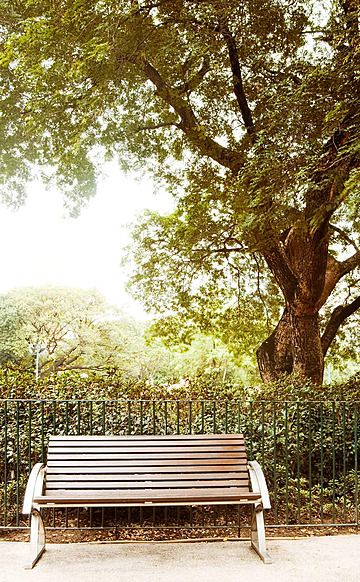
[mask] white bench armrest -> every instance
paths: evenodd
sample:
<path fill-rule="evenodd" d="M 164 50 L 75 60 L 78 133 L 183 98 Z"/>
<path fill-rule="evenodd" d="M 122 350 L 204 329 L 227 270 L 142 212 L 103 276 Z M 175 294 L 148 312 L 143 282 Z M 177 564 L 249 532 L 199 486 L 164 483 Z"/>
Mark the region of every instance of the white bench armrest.
<path fill-rule="evenodd" d="M 257 461 L 249 461 L 249 472 L 253 491 L 259 492 L 261 495 L 262 504 L 264 509 L 271 509 L 271 504 L 268 490 L 264 474 L 261 467 Z"/>
<path fill-rule="evenodd" d="M 32 510 L 34 496 L 35 497 L 42 494 L 44 478 L 45 474 L 45 465 L 41 463 L 36 463 L 32 469 L 28 481 L 25 492 L 23 507 L 22 513 L 26 515 L 30 514 Z"/>

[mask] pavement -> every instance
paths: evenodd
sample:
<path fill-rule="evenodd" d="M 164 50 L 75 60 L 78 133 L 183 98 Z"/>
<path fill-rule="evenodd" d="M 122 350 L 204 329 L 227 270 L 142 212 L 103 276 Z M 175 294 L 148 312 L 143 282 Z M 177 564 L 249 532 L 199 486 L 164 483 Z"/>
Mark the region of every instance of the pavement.
<path fill-rule="evenodd" d="M 263 564 L 246 541 L 178 543 L 95 543 L 49 544 L 42 558 L 32 570 L 24 570 L 23 566 L 28 552 L 28 544 L 21 542 L 0 542 L 0 582 L 126 582 L 308 582 L 360 582 L 360 535 L 339 535 L 331 537 L 317 537 L 289 539 L 268 539 L 268 549 L 274 562 L 269 565 Z"/>

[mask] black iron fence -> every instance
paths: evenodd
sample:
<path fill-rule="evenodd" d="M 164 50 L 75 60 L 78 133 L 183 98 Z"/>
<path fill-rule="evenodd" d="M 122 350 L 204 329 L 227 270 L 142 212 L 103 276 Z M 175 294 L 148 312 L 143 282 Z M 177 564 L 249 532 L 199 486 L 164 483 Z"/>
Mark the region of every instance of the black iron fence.
<path fill-rule="evenodd" d="M 25 528 L 28 524 L 21 514 L 21 505 L 28 474 L 36 461 L 45 461 L 48 437 L 52 434 L 166 434 L 243 433 L 247 444 L 248 458 L 260 461 L 266 476 L 272 500 L 272 509 L 267 516 L 268 527 L 329 526 L 359 526 L 359 487 L 358 444 L 360 428 L 359 417 L 359 402 L 338 402 L 223 401 L 167 400 L 160 401 L 130 400 L 113 401 L 77 400 L 0 400 L 0 528 Z M 185 528 L 204 532 L 210 529 L 225 528 L 236 531 L 246 522 L 237 508 L 229 507 L 216 508 L 153 508 L 50 510 L 45 516 L 50 527 L 59 528 L 163 528 Z"/>

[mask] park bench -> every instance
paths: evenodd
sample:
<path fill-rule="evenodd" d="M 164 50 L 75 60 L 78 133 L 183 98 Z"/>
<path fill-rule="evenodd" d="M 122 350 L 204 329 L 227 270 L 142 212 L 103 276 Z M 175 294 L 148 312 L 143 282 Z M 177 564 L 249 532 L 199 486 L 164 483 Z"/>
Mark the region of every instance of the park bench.
<path fill-rule="evenodd" d="M 243 436 L 239 434 L 213 435 L 132 436 L 50 436 L 47 458 L 47 465 L 36 463 L 30 474 L 24 498 L 23 513 L 31 516 L 30 559 L 25 568 L 32 568 L 45 550 L 45 529 L 40 508 L 159 506 L 246 504 L 252 505 L 251 534 L 251 545 L 266 564 L 271 562 L 266 546 L 263 510 L 271 507 L 264 475 L 257 461 L 248 462 Z"/>

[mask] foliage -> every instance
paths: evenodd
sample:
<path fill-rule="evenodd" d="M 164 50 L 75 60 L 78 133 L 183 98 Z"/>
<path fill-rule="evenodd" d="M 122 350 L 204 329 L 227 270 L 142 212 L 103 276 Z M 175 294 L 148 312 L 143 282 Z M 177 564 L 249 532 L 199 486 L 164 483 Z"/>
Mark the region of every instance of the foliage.
<path fill-rule="evenodd" d="M 2 365 L 10 362 L 33 368 L 37 353 L 39 360 L 39 369 L 41 374 L 74 367 L 97 367 L 111 362 L 112 355 L 122 350 L 124 341 L 113 320 L 120 317 L 118 311 L 110 307 L 97 292 L 78 289 L 50 287 L 42 288 L 24 288 L 16 289 L 0 296 L 0 355 Z"/>
<path fill-rule="evenodd" d="M 173 323 L 173 318 L 222 338 L 241 356 L 248 350 L 250 341 L 262 343 L 258 358 L 262 378 L 271 379 L 290 369 L 321 383 L 323 360 L 340 326 L 354 315 L 359 305 L 358 282 L 353 273 L 360 261 L 358 236 L 359 212 L 359 36 L 356 0 L 323 4 L 302 0 L 286 3 L 276 0 L 218 1 L 96 1 L 2 1 L 1 64 L 3 114 L 0 121 L 4 142 L 0 165 L 6 193 L 19 191 L 36 163 L 41 166 L 44 179 L 56 179 L 75 209 L 91 194 L 104 156 L 117 157 L 124 168 L 147 168 L 177 197 L 178 207 L 171 216 L 149 215 L 135 234 L 138 271 L 133 281 L 139 296 Z M 317 314 L 324 307 L 321 336 Z M 280 325 L 264 340 L 277 321 Z"/>
<path fill-rule="evenodd" d="M 222 343 L 206 336 L 195 336 L 193 342 L 176 351 L 167 349 L 161 341 L 146 336 L 146 325 L 125 317 L 118 309 L 107 305 L 104 299 L 96 292 L 77 289 L 48 287 L 44 288 L 21 288 L 0 296 L 0 362 L 3 367 L 12 366 L 34 370 L 36 355 L 38 351 L 40 376 L 45 376 L 54 372 L 74 369 L 83 370 L 104 370 L 105 374 L 110 367 L 135 378 L 145 378 L 155 382 L 178 382 L 181 378 L 192 377 L 208 370 L 221 376 L 233 378 L 241 374 L 245 383 L 254 376 L 254 365 L 250 362 L 242 372 Z"/>

